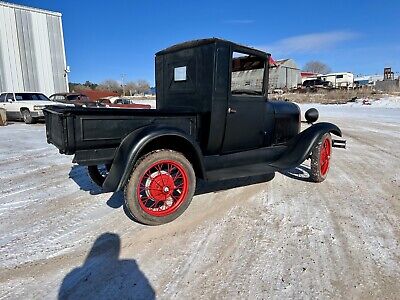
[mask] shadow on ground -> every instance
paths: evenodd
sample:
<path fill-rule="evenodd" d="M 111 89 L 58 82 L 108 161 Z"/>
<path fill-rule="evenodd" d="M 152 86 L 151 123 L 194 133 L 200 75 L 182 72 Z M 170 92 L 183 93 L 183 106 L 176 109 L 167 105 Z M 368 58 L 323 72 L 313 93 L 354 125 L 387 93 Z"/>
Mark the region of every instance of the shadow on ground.
<path fill-rule="evenodd" d="M 195 195 L 199 195 L 208 193 L 221 191 L 239 187 L 251 185 L 269 181 L 273 179 L 275 175 L 273 172 L 269 174 L 227 180 L 213 181 L 208 181 L 197 179 Z M 90 194 L 95 195 L 102 193 L 102 189 L 94 183 L 92 181 L 89 176 L 87 172 L 87 168 L 79 165 L 74 165 L 71 169 L 69 176 L 71 179 L 75 181 L 82 190 L 90 192 Z M 107 202 L 107 205 L 112 208 L 120 208 L 123 204 L 123 191 L 113 193 L 113 194 Z M 283 175 L 290 176 L 285 174 Z"/>
<path fill-rule="evenodd" d="M 88 172 L 86 167 L 78 165 L 73 165 L 69 173 L 69 178 L 71 178 L 80 188 L 82 190 L 90 192 L 90 194 L 95 195 L 102 193 L 102 189 L 89 178 Z"/>
<path fill-rule="evenodd" d="M 197 181 L 195 195 L 199 195 L 212 192 L 216 192 L 230 189 L 240 187 L 266 182 L 272 180 L 275 176 L 274 172 L 269 174 L 261 175 L 257 176 L 253 176 L 241 178 L 225 180 L 215 181 L 209 181 L 199 180 Z"/>
<path fill-rule="evenodd" d="M 196 184 L 195 196 L 213 192 L 216 192 L 249 185 L 256 184 L 269 181 L 273 179 L 276 174 L 273 173 L 269 174 L 235 179 L 216 181 L 205 181 L 198 178 Z M 110 198 L 107 202 L 107 205 L 113 208 L 118 208 L 122 206 L 124 201 L 124 197 L 123 192 L 115 192 Z"/>
<path fill-rule="evenodd" d="M 309 167 L 305 165 L 301 165 L 297 167 L 286 171 L 284 172 L 280 172 L 281 174 L 290 178 L 302 181 L 308 182 L 312 182 L 312 180 L 310 178 L 310 174 L 311 170 L 310 167 Z"/>
<path fill-rule="evenodd" d="M 154 290 L 146 277 L 139 268 L 135 260 L 120 260 L 119 258 L 121 243 L 119 236 L 112 233 L 104 233 L 97 238 L 92 247 L 87 257 L 81 266 L 73 270 L 64 278 L 58 293 L 58 299 L 155 299 L 155 294 Z"/>

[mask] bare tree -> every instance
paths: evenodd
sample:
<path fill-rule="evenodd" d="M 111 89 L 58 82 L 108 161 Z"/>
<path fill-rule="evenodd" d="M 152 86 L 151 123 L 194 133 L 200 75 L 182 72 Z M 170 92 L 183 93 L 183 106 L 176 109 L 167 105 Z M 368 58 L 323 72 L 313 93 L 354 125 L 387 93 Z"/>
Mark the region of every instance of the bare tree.
<path fill-rule="evenodd" d="M 120 84 L 115 80 L 111 79 L 109 79 L 104 81 L 96 87 L 98 88 L 96 89 L 101 90 L 106 90 L 119 93 L 120 95 L 122 92 L 122 88 Z"/>
<path fill-rule="evenodd" d="M 69 86 L 69 90 L 72 92 L 83 92 L 87 90 L 90 90 L 90 87 L 87 86 L 79 83 L 70 83 Z"/>
<path fill-rule="evenodd" d="M 128 81 L 130 82 L 127 82 L 125 86 L 126 90 L 130 96 L 135 95 L 133 94 L 137 93 L 138 87 L 137 83 L 133 81 Z"/>
<path fill-rule="evenodd" d="M 149 83 L 145 80 L 139 79 L 141 80 L 133 81 L 129 81 L 124 84 L 125 86 L 125 91 L 127 91 L 129 95 L 141 94 L 149 90 L 151 88 L 150 87 Z M 111 79 L 108 79 L 99 84 L 96 88 L 96 89 L 101 90 L 106 90 L 119 93 L 120 94 L 122 94 L 123 89 L 121 85 L 115 80 Z"/>
<path fill-rule="evenodd" d="M 149 90 L 150 86 L 148 82 L 145 80 L 144 80 L 141 79 L 136 82 L 137 84 L 137 92 L 139 93 L 143 93 Z"/>
<path fill-rule="evenodd" d="M 331 68 L 327 65 L 319 61 L 308 61 L 310 62 L 306 63 L 303 69 L 305 71 L 311 72 L 319 74 L 326 74 L 331 72 Z"/>

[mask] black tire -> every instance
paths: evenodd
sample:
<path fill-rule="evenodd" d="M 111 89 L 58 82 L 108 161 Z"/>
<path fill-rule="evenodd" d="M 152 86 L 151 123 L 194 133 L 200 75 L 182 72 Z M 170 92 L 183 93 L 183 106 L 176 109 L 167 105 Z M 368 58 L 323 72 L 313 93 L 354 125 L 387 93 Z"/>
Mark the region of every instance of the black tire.
<path fill-rule="evenodd" d="M 328 174 L 330 166 L 330 160 L 332 156 L 332 139 L 330 133 L 325 133 L 314 147 L 312 151 L 311 160 L 311 169 L 310 180 L 313 182 L 323 182 L 326 178 Z"/>
<path fill-rule="evenodd" d="M 31 124 L 35 123 L 35 119 L 32 116 L 29 110 L 27 109 L 25 109 L 21 111 L 21 114 L 23 119 L 26 124 Z"/>
<path fill-rule="evenodd" d="M 195 173 L 191 164 L 184 155 L 178 152 L 170 150 L 157 150 L 145 155 L 138 161 L 134 167 L 129 180 L 125 188 L 125 200 L 124 207 L 133 219 L 140 223 L 148 225 L 161 225 L 173 221 L 183 213 L 187 208 L 192 200 L 195 191 L 196 183 Z M 165 200 L 160 200 L 160 197 L 165 197 Z M 174 187 L 171 187 L 171 180 Z"/>
<path fill-rule="evenodd" d="M 105 165 L 98 165 L 88 166 L 88 173 L 92 181 L 99 186 L 102 187 L 103 184 L 107 176 L 111 166 L 107 164 Z"/>

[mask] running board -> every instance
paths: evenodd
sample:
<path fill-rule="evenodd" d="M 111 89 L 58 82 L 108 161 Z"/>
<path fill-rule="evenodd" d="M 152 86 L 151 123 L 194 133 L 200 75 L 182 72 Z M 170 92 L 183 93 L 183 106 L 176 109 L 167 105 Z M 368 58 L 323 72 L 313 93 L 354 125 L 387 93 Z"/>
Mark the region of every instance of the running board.
<path fill-rule="evenodd" d="M 346 149 L 346 140 L 341 140 L 333 139 L 332 142 L 332 147 Z"/>
<path fill-rule="evenodd" d="M 277 169 L 265 163 L 258 163 L 260 164 L 255 164 L 239 166 L 234 167 L 215 170 L 207 172 L 207 179 L 211 181 L 220 180 L 224 180 L 236 178 L 240 178 L 252 176 L 263 175 L 274 173 Z"/>

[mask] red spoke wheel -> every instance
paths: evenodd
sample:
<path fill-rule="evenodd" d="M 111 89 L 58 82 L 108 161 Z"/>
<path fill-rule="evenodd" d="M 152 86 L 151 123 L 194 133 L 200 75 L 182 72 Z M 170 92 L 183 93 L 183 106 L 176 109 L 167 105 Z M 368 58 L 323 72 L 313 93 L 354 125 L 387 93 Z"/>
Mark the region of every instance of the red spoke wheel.
<path fill-rule="evenodd" d="M 141 223 L 149 225 L 160 225 L 171 221 L 175 219 L 184 212 L 190 203 L 194 193 L 196 180 L 193 168 L 189 161 L 180 153 L 169 150 L 159 150 L 148 154 L 141 158 L 134 168 L 130 179 L 125 189 L 125 207 L 129 214 L 136 220 Z"/>
<path fill-rule="evenodd" d="M 321 138 L 314 148 L 312 152 L 311 159 L 311 172 L 310 177 L 311 181 L 317 182 L 321 182 L 325 180 L 327 176 L 330 166 L 330 161 L 332 153 L 332 139 L 330 133 L 325 133 Z"/>

